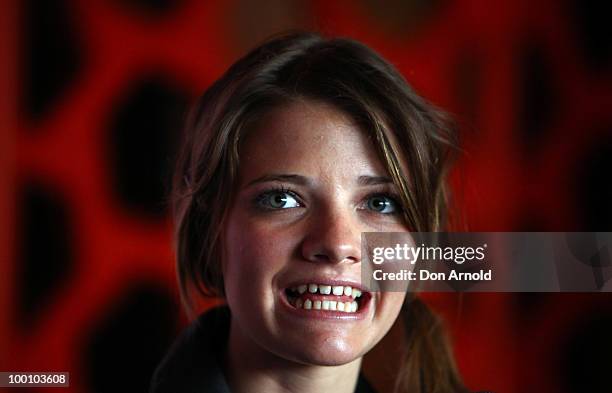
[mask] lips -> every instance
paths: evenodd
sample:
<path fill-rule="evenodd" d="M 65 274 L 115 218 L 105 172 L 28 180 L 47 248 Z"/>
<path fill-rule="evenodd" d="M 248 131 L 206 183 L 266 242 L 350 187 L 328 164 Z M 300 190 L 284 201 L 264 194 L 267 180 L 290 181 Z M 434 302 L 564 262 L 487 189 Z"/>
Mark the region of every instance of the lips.
<path fill-rule="evenodd" d="M 351 285 L 335 285 L 324 283 L 302 283 L 285 289 L 284 294 L 289 304 L 295 309 L 318 314 L 323 313 L 336 314 L 340 313 L 353 314 L 360 313 L 365 307 L 371 296 L 368 291 L 364 291 Z"/>

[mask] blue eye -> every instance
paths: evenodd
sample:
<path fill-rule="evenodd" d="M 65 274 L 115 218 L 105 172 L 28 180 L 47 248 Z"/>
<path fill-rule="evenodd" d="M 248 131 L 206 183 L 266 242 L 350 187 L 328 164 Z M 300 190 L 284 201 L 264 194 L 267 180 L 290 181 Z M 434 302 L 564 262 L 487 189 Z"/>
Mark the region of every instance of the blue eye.
<path fill-rule="evenodd" d="M 299 207 L 301 206 L 295 197 L 290 192 L 286 191 L 270 191 L 261 195 L 257 200 L 258 204 L 265 208 L 270 209 L 285 209 Z"/>
<path fill-rule="evenodd" d="M 383 214 L 390 214 L 397 213 L 398 209 L 396 201 L 392 198 L 384 195 L 376 195 L 368 198 L 367 203 L 367 209 Z"/>

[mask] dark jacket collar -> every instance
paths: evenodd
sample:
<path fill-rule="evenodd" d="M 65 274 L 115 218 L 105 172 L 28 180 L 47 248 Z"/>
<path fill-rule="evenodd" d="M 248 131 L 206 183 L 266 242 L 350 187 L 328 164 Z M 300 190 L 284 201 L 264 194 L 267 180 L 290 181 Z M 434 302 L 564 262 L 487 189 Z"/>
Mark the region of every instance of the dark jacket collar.
<path fill-rule="evenodd" d="M 201 315 L 181 334 L 155 372 L 152 380 L 150 393 L 231 393 L 221 368 L 222 358 L 227 343 L 229 328 L 230 315 L 228 307 L 217 307 Z M 360 373 L 355 393 L 376 393 Z"/>
<path fill-rule="evenodd" d="M 153 376 L 150 393 L 231 393 L 221 369 L 222 360 L 221 356 L 224 352 L 229 330 L 229 309 L 225 307 L 217 307 L 201 315 L 182 332 L 158 367 Z"/>

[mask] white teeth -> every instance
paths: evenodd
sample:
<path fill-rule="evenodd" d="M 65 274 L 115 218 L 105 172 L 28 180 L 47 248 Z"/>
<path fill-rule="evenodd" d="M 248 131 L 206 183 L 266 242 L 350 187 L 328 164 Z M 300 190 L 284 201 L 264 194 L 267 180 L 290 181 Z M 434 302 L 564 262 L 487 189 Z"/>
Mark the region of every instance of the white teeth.
<path fill-rule="evenodd" d="M 295 306 L 298 309 L 302 308 L 306 310 L 322 310 L 339 311 L 348 313 L 352 313 L 357 312 L 358 308 L 358 304 L 356 301 L 348 302 L 339 302 L 331 300 L 318 300 L 312 301 L 311 299 L 307 299 L 303 302 L 299 297 L 296 301 Z"/>
<path fill-rule="evenodd" d="M 350 286 L 334 286 L 322 284 L 316 284 L 313 283 L 309 284 L 304 284 L 297 286 L 291 288 L 291 291 L 296 292 L 301 295 L 307 292 L 315 294 L 317 292 L 323 295 L 328 295 L 332 294 L 336 296 L 340 296 L 344 295 L 353 297 L 354 299 L 361 296 L 362 292 L 358 289 L 354 288 Z"/>
<path fill-rule="evenodd" d="M 302 308 L 306 310 L 324 310 L 348 312 L 357 312 L 359 307 L 357 301 L 342 302 L 335 300 L 320 300 L 308 299 L 309 294 L 315 294 L 339 296 L 346 296 L 353 299 L 359 298 L 362 294 L 361 290 L 348 286 L 336 286 L 320 284 L 304 284 L 289 288 L 297 298 L 294 303 L 296 308 Z M 304 296 L 297 296 L 296 293 L 300 295 L 307 294 Z"/>

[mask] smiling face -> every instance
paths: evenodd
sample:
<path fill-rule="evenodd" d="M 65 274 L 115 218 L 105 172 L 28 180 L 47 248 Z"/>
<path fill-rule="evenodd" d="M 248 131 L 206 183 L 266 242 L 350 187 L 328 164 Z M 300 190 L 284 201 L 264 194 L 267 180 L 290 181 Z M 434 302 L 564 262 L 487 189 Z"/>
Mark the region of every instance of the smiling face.
<path fill-rule="evenodd" d="M 393 231 L 406 231 L 394 186 L 372 143 L 349 116 L 329 105 L 311 101 L 298 101 L 273 110 L 265 115 L 249 131 L 241 144 L 239 182 L 225 225 L 223 235 L 225 251 L 223 274 L 227 302 L 232 312 L 232 328 L 246 340 L 267 352 L 294 362 L 315 365 L 342 365 L 358 359 L 371 349 L 387 332 L 397 317 L 404 298 L 404 293 L 371 293 L 360 286 L 361 268 L 360 232 Z"/>

